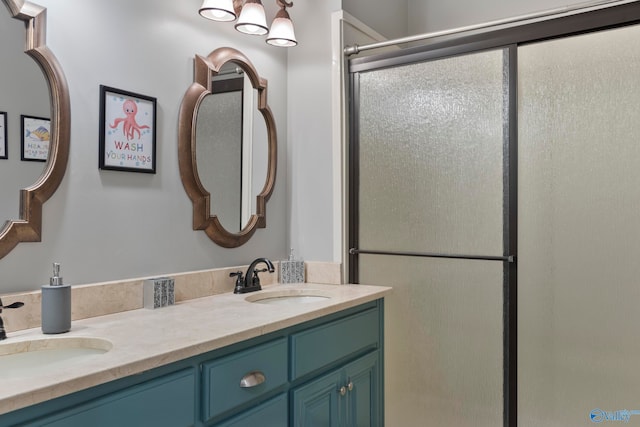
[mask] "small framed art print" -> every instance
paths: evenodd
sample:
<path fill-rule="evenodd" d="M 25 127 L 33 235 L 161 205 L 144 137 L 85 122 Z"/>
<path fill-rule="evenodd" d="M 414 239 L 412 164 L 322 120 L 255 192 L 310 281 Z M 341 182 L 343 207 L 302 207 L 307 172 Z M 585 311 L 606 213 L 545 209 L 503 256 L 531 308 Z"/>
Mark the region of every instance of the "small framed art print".
<path fill-rule="evenodd" d="M 26 161 L 36 161 L 45 162 L 48 158 L 49 152 L 51 125 L 51 121 L 47 118 L 37 117 L 26 115 L 21 115 L 21 160 Z"/>
<path fill-rule="evenodd" d="M 148 173 L 156 173 L 156 98 L 154 98 L 101 85 L 100 90 L 100 125 L 99 148 L 99 169 L 113 170 Z"/>

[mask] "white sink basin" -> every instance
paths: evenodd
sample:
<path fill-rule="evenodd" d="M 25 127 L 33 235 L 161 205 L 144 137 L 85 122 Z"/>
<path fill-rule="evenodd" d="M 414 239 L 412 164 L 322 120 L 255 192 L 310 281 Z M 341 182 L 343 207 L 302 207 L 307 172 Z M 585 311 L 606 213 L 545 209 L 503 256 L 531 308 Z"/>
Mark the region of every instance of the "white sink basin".
<path fill-rule="evenodd" d="M 249 302 L 263 304 L 286 305 L 292 305 L 313 303 L 325 301 L 331 298 L 330 294 L 321 290 L 305 289 L 287 289 L 283 290 L 276 290 L 264 291 L 253 294 L 244 299 Z"/>
<path fill-rule="evenodd" d="M 104 339 L 79 337 L 66 337 L 64 338 L 51 338 L 26 341 L 8 342 L 0 344 L 0 379 L 18 377 L 41 375 L 56 369 L 71 366 L 88 358 L 96 357 L 109 351 L 112 347 L 112 343 Z"/>

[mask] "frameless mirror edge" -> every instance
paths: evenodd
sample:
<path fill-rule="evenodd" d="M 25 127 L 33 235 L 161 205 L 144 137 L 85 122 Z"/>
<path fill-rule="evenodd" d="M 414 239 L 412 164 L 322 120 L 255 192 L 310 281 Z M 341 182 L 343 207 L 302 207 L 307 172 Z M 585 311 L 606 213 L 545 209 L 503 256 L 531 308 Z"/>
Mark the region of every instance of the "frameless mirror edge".
<path fill-rule="evenodd" d="M 194 62 L 194 82 L 186 91 L 180 109 L 178 131 L 179 166 L 182 183 L 193 204 L 193 230 L 202 230 L 217 244 L 223 247 L 232 248 L 240 246 L 247 242 L 258 228 L 266 228 L 266 204 L 273 192 L 277 169 L 277 135 L 274 117 L 267 103 L 267 81 L 259 76 L 255 68 L 246 56 L 236 49 L 224 47 L 215 50 L 206 57 L 196 55 Z M 243 69 L 258 93 L 258 108 L 266 123 L 268 139 L 268 160 L 267 175 L 263 189 L 256 197 L 256 212 L 252 214 L 244 228 L 238 234 L 227 231 L 215 215 L 210 215 L 210 194 L 202 185 L 198 176 L 196 160 L 196 125 L 198 108 L 204 97 L 211 94 L 211 80 L 227 62 L 233 62 Z"/>
<path fill-rule="evenodd" d="M 40 242 L 42 234 L 42 205 L 55 193 L 65 174 L 69 153 L 70 129 L 70 103 L 67 82 L 61 67 L 55 56 L 46 45 L 46 9 L 33 3 L 20 0 L 2 0 L 13 17 L 25 21 L 26 36 L 25 53 L 32 57 L 41 68 L 49 87 L 51 107 L 51 129 L 48 161 L 39 179 L 32 185 L 20 191 L 20 216 L 18 220 L 8 220 L 0 230 L 0 258 L 2 258 L 21 242 Z"/>

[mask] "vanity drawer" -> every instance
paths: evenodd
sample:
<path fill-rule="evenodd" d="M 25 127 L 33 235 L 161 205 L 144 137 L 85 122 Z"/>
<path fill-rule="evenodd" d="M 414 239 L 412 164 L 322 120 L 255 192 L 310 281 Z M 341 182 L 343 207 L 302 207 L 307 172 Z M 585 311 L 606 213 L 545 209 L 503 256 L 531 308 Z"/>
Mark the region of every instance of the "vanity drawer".
<path fill-rule="evenodd" d="M 292 362 L 291 367 L 291 381 L 353 354 L 358 353 L 370 348 L 377 348 L 379 344 L 379 311 L 375 308 L 336 321 L 291 335 Z"/>
<path fill-rule="evenodd" d="M 202 364 L 203 384 L 203 410 L 204 420 L 207 421 L 225 412 L 250 401 L 287 383 L 287 338 L 282 338 L 218 359 Z"/>

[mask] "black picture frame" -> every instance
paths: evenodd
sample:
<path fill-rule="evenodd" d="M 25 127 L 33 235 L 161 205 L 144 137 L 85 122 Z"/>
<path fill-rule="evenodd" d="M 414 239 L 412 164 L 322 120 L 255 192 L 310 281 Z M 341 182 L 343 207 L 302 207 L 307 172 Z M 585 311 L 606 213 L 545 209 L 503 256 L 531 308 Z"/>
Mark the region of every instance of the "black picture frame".
<path fill-rule="evenodd" d="M 157 102 L 156 98 L 106 86 L 100 84 L 99 168 L 103 170 L 112 170 L 156 174 L 156 130 Z"/>
<path fill-rule="evenodd" d="M 45 162 L 48 160 L 51 129 L 51 122 L 49 118 L 40 117 L 28 115 L 20 115 L 21 131 L 21 160 L 26 161 Z"/>

